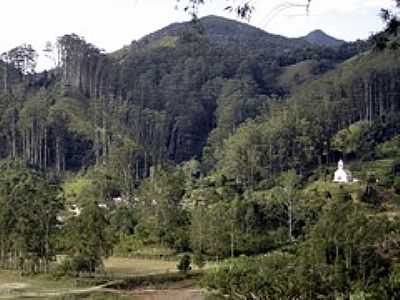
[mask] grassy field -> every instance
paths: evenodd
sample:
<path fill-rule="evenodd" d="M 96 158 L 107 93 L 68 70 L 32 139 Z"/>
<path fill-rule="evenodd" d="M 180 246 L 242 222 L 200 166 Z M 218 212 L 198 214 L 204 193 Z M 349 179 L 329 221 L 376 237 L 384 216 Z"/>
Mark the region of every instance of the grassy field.
<path fill-rule="evenodd" d="M 175 272 L 177 271 L 176 266 L 178 262 L 172 261 L 168 261 L 149 259 L 126 258 L 112 257 L 104 261 L 105 267 L 107 273 L 111 273 L 131 275 L 145 275 Z"/>
<path fill-rule="evenodd" d="M 0 292 L 7 290 L 19 290 L 28 289 L 34 291 L 64 289 L 75 288 L 76 283 L 75 279 L 62 278 L 57 280 L 54 280 L 51 275 L 21 276 L 18 272 L 6 271 L 0 271 Z M 141 276 L 176 272 L 176 262 L 157 260 L 112 257 L 104 261 L 107 274 L 116 274 L 130 276 Z"/>
<path fill-rule="evenodd" d="M 100 284 L 94 282 L 81 285 L 74 279 L 62 278 L 58 280 L 54 280 L 51 275 L 23 276 L 16 272 L 6 271 L 0 271 L 0 299 L 92 299 L 91 296 L 95 299 L 119 299 L 119 292 L 109 294 L 108 287 L 103 288 Z M 177 271 L 176 266 L 177 262 L 147 259 L 127 258 L 111 257 L 105 261 L 105 267 L 108 275 L 124 276 L 133 281 L 138 280 L 147 283 L 152 281 L 159 283 L 161 287 L 168 289 L 171 284 L 175 292 L 192 293 L 191 289 L 194 284 L 194 279 L 184 278 L 174 278 L 181 276 Z M 197 290 L 193 297 L 186 297 L 182 299 L 201 299 Z M 134 295 L 133 299 L 149 299 L 141 295 Z M 174 294 L 168 299 L 181 299 Z M 160 299 L 153 295 L 149 295 L 155 299 Z M 162 293 L 169 293 L 167 290 Z M 132 299 L 128 297 L 122 299 Z M 97 294 L 100 298 L 96 298 Z M 164 295 L 161 299 L 165 299 Z"/>

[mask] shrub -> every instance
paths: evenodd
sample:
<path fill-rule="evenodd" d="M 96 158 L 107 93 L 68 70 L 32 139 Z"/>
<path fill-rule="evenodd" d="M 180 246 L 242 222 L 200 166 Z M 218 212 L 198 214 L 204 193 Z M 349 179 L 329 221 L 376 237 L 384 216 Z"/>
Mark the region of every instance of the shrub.
<path fill-rule="evenodd" d="M 315 273 L 311 272 L 312 268 L 298 264 L 291 256 L 280 255 L 270 255 L 262 257 L 242 257 L 228 260 L 215 268 L 208 271 L 202 282 L 207 288 L 218 290 L 221 294 L 226 295 L 236 296 L 243 299 L 302 299 L 317 299 L 319 295 L 328 295 L 329 289 Z M 323 272 L 324 270 L 317 270 Z"/>
<path fill-rule="evenodd" d="M 71 258 L 68 258 L 62 261 L 54 271 L 54 275 L 58 277 L 65 276 L 78 276 L 80 272 L 88 273 L 92 273 L 97 271 L 103 267 L 103 264 L 100 258 L 90 257 L 79 255 Z"/>
<path fill-rule="evenodd" d="M 201 269 L 205 266 L 206 262 L 204 256 L 200 253 L 196 253 L 193 257 L 193 264 L 199 268 L 200 269 Z"/>
<path fill-rule="evenodd" d="M 189 255 L 185 254 L 185 256 L 184 254 L 177 265 L 177 268 L 180 272 L 185 273 L 186 273 L 191 270 L 191 259 Z"/>
<path fill-rule="evenodd" d="M 72 258 L 71 263 L 72 269 L 74 273 L 85 272 L 92 273 L 102 267 L 102 260 L 96 257 L 90 257 L 79 255 L 81 256 L 76 256 Z"/>
<path fill-rule="evenodd" d="M 394 190 L 396 194 L 400 194 L 400 178 L 396 178 L 393 185 Z"/>
<path fill-rule="evenodd" d="M 390 140 L 376 146 L 376 150 L 375 150 L 379 158 L 387 158 L 396 157 L 400 156 L 400 149 L 399 151 L 400 143 L 400 135 L 396 136 Z"/>
<path fill-rule="evenodd" d="M 113 253 L 117 256 L 128 257 L 134 254 L 140 249 L 144 247 L 143 242 L 140 240 L 134 235 L 130 235 L 122 234 L 118 242 L 114 247 Z"/>

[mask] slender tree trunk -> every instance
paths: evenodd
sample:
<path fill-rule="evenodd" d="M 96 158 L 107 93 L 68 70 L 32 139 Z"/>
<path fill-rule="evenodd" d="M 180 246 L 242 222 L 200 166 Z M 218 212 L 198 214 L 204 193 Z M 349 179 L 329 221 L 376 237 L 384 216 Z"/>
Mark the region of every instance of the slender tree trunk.
<path fill-rule="evenodd" d="M 49 220 L 47 220 L 46 225 L 45 242 L 45 252 L 44 256 L 45 260 L 44 271 L 46 274 L 48 271 L 48 260 L 50 252 L 49 241 Z"/>
<path fill-rule="evenodd" d="M 231 233 L 231 246 L 230 244 L 231 256 L 233 259 L 234 255 L 234 231 L 233 226 L 232 224 Z"/>
<path fill-rule="evenodd" d="M 144 153 L 144 177 L 147 177 L 148 175 L 148 155 L 146 150 Z"/>
<path fill-rule="evenodd" d="M 58 175 L 61 171 L 61 153 L 60 144 L 60 137 L 58 136 L 56 136 L 56 168 Z"/>
<path fill-rule="evenodd" d="M 13 104 L 12 117 L 12 121 L 11 128 L 12 126 L 11 132 L 12 154 L 12 158 L 15 159 L 17 155 L 17 146 L 16 137 L 17 126 L 16 113 L 16 101 L 14 97 L 13 98 Z"/>
<path fill-rule="evenodd" d="M 7 93 L 8 93 L 8 64 L 9 63 L 5 62 L 4 69 L 4 92 Z"/>
<path fill-rule="evenodd" d="M 45 128 L 44 131 L 44 155 L 43 153 L 44 157 L 43 160 L 44 160 L 43 164 L 45 171 L 47 168 L 47 159 L 48 155 L 47 138 L 47 128 Z"/>
<path fill-rule="evenodd" d="M 292 199 L 289 199 L 288 204 L 288 217 L 289 235 L 289 240 L 292 241 L 293 241 L 293 233 L 292 235 L 293 229 L 293 203 Z"/>

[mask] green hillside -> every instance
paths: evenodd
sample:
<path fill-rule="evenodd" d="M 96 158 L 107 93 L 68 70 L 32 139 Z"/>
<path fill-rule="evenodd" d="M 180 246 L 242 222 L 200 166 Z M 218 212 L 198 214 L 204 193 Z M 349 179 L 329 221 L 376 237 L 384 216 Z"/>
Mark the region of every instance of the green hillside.
<path fill-rule="evenodd" d="M 301 39 L 291 39 L 270 34 L 247 24 L 212 16 L 188 23 L 173 24 L 113 53 L 105 53 L 79 36 L 72 34 L 61 36 L 48 54 L 54 56 L 54 69 L 34 74 L 35 54 L 27 44 L 8 51 L 9 61 L 0 63 L 0 268 L 25 274 L 50 273 L 56 277 L 104 274 L 104 259 L 113 255 L 151 259 L 180 259 L 178 270 L 186 275 L 192 262 L 198 270 L 207 265 L 201 284 L 219 293 L 240 299 L 398 299 L 400 287 L 399 253 L 400 233 L 400 52 L 397 28 L 389 21 L 387 29 L 365 41 L 329 46 L 327 40 L 313 44 Z M 340 158 L 358 181 L 338 183 L 332 181 Z M 56 261 L 57 255 L 63 255 L 63 261 Z"/>

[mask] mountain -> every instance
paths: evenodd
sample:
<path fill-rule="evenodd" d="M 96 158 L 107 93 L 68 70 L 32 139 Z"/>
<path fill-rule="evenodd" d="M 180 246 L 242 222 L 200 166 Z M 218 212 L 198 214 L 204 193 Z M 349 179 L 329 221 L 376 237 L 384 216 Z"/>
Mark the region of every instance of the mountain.
<path fill-rule="evenodd" d="M 347 43 L 346 47 L 330 48 L 314 46 L 302 39 L 293 39 L 271 34 L 247 24 L 215 16 L 207 16 L 197 22 L 175 23 L 145 37 L 114 53 L 104 54 L 96 47 L 75 34 L 66 35 L 60 38 L 58 43 L 62 50 L 61 65 L 59 70 L 33 76 L 33 80 L 21 80 L 21 76 L 12 76 L 9 68 L 7 75 L 8 84 L 0 85 L 0 96 L 8 100 L 0 108 L 0 124 L 14 124 L 8 129 L 4 126 L 0 140 L 6 147 L 0 147 L 0 157 L 7 157 L 12 154 L 25 157 L 29 162 L 42 168 L 51 168 L 60 171 L 75 171 L 108 158 L 111 153 L 129 146 L 135 157 L 135 178 L 139 179 L 147 176 L 151 167 L 167 162 L 181 163 L 194 158 L 200 159 L 206 149 L 212 154 L 228 136 L 246 120 L 256 118 L 275 97 L 287 97 L 298 86 L 324 73 L 346 59 L 358 53 L 360 48 Z M 9 97 L 6 85 L 18 90 L 18 120 L 14 113 L 13 100 Z M 36 141 L 29 145 L 28 140 Z"/>
<path fill-rule="evenodd" d="M 198 27 L 206 33 L 211 43 L 222 46 L 228 46 L 233 44 L 238 45 L 244 48 L 256 48 L 260 49 L 267 48 L 271 50 L 287 51 L 291 49 L 295 49 L 316 46 L 339 47 L 347 42 L 335 38 L 318 29 L 311 32 L 306 36 L 299 38 L 289 38 L 282 36 L 269 33 L 261 29 L 245 23 L 217 16 L 211 15 L 199 19 Z M 139 40 L 139 44 L 144 44 L 153 43 L 156 41 L 162 40 L 166 37 L 177 37 L 184 32 L 193 28 L 194 22 L 190 22 L 174 23 L 166 27 L 148 35 Z"/>
<path fill-rule="evenodd" d="M 207 142 L 209 134 L 213 130 L 216 140 L 222 140 L 231 133 L 229 128 L 235 128 L 247 119 L 255 117 L 263 105 L 262 99 L 272 95 L 287 96 L 294 87 L 323 73 L 355 54 L 354 49 L 347 52 L 339 48 L 329 48 L 316 46 L 298 38 L 294 39 L 268 33 L 258 28 L 236 21 L 214 16 L 208 16 L 196 21 L 172 24 L 145 37 L 114 54 L 121 72 L 117 82 L 121 83 L 117 90 L 121 88 L 124 95 L 130 95 L 132 103 L 157 112 L 164 112 L 165 121 L 162 144 L 166 146 L 163 152 L 169 160 L 179 163 L 193 157 L 201 157 L 203 149 Z M 246 100 L 241 102 L 239 94 L 246 96 Z M 219 97 L 225 87 L 225 97 Z M 137 86 L 145 86 L 142 93 Z M 291 69 L 286 66 L 297 66 Z"/>
<path fill-rule="evenodd" d="M 223 46 L 228 46 L 234 44 L 244 48 L 256 48 L 260 49 L 267 48 L 282 51 L 298 48 L 302 48 L 311 46 L 311 44 L 303 39 L 295 38 L 288 38 L 278 35 L 271 34 L 263 30 L 245 23 L 217 16 L 210 15 L 199 19 L 200 30 L 204 30 L 210 42 L 216 45 Z M 174 23 L 160 30 L 146 36 L 139 41 L 139 43 L 150 43 L 162 39 L 166 36 L 178 36 L 184 32 L 193 28 L 193 22 L 184 22 L 182 23 Z"/>
<path fill-rule="evenodd" d="M 336 47 L 343 45 L 345 41 L 337 39 L 327 34 L 321 30 L 314 30 L 304 37 L 302 39 L 312 44 L 321 46 Z"/>
<path fill-rule="evenodd" d="M 295 64 L 304 60 L 310 59 L 310 53 L 312 52 L 320 58 L 333 58 L 342 61 L 350 57 L 355 54 L 355 45 L 333 38 L 319 30 L 314 31 L 305 37 L 297 38 L 290 38 L 279 35 L 269 33 L 261 29 L 243 22 L 233 20 L 218 16 L 210 15 L 194 21 L 177 23 L 173 23 L 138 40 L 133 41 L 130 45 L 114 52 L 110 55 L 118 60 L 123 60 L 130 53 L 137 53 L 137 51 L 148 51 L 152 49 L 160 48 L 175 47 L 177 40 L 190 32 L 206 36 L 208 41 L 212 46 L 226 49 L 240 49 L 242 55 L 247 56 L 263 52 L 264 56 L 273 57 L 285 65 Z M 365 49 L 364 45 L 358 45 L 358 49 Z"/>

